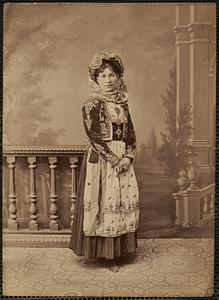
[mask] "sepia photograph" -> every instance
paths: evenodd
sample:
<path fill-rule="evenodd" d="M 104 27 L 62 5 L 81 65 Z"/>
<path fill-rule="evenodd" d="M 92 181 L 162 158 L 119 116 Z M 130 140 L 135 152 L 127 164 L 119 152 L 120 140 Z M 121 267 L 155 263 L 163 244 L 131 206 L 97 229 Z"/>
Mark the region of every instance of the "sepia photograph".
<path fill-rule="evenodd" d="M 216 88 L 216 4 L 207 2 L 137 3 L 93 3 L 36 2 L 32 3 L 4 3 L 3 24 L 3 158 L 2 162 L 3 296 L 36 296 L 187 297 L 209 297 L 214 295 L 215 200 Z"/>

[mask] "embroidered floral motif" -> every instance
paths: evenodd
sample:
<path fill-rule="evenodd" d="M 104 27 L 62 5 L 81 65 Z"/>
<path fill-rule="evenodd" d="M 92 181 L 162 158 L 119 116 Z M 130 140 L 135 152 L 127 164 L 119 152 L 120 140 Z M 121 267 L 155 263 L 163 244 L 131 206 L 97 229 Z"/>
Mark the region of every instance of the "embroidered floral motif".
<path fill-rule="evenodd" d="M 129 145 L 127 148 L 126 153 L 128 153 L 128 154 L 132 152 L 132 147 Z"/>
<path fill-rule="evenodd" d="M 106 123 L 101 122 L 100 124 L 100 128 L 102 133 L 105 134 L 107 133 L 107 128 Z"/>
<path fill-rule="evenodd" d="M 91 208 L 91 202 L 89 201 L 85 201 L 84 204 L 84 209 L 86 210 L 90 210 Z"/>
<path fill-rule="evenodd" d="M 120 122 L 122 123 L 127 122 L 127 117 L 122 105 L 115 104 L 114 102 L 111 102 L 106 104 L 110 114 L 110 118 L 112 122 Z"/>
<path fill-rule="evenodd" d="M 127 121 L 123 123 L 123 138 L 126 139 L 128 135 L 128 125 Z"/>
<path fill-rule="evenodd" d="M 100 107 L 99 116 L 99 120 L 100 122 L 105 121 L 104 110 L 103 104 L 101 104 Z"/>
<path fill-rule="evenodd" d="M 88 129 L 89 131 L 91 128 L 92 124 L 92 120 L 90 116 L 90 113 L 93 107 L 95 107 L 95 102 L 93 101 L 94 102 L 90 102 L 92 101 L 88 102 L 84 105 L 85 109 L 86 117 L 85 122 Z"/>
<path fill-rule="evenodd" d="M 93 142 L 94 145 L 98 151 L 102 152 L 104 149 L 105 148 L 101 145 L 97 143 Z"/>
<path fill-rule="evenodd" d="M 137 222 L 131 222 L 130 224 L 126 225 L 127 224 L 122 224 L 117 227 L 117 231 L 114 226 L 109 225 L 102 229 L 102 235 L 105 236 L 111 237 L 118 236 L 122 234 L 126 233 L 127 229 L 130 232 L 134 232 L 136 231 L 138 226 Z M 91 231 L 89 235 L 92 235 Z"/>
<path fill-rule="evenodd" d="M 132 201 L 134 202 L 129 203 L 123 202 L 119 203 L 118 201 L 115 205 L 115 206 L 111 203 L 106 207 L 104 208 L 104 212 L 107 213 L 121 213 L 121 211 L 128 213 L 132 212 L 137 211 L 139 207 L 138 206 L 138 202 Z"/>
<path fill-rule="evenodd" d="M 90 118 L 86 118 L 88 119 L 85 119 L 85 122 L 88 129 L 90 130 L 92 125 L 92 120 Z"/>
<path fill-rule="evenodd" d="M 100 153 L 100 154 L 104 155 L 107 159 L 109 161 L 113 164 L 119 159 L 114 155 L 107 152 L 105 150 L 103 146 L 97 143 L 93 142 L 93 143 L 95 147 Z"/>
<path fill-rule="evenodd" d="M 93 102 L 87 102 L 85 105 L 85 111 L 88 116 L 90 113 L 90 112 L 94 106 L 95 106 Z"/>

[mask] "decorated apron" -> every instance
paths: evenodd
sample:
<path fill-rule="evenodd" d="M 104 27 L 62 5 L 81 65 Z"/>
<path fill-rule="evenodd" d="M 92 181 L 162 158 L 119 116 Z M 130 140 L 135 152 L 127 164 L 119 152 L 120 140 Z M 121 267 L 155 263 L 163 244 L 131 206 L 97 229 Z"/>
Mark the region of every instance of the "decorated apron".
<path fill-rule="evenodd" d="M 117 169 L 109 162 L 100 157 L 98 161 L 94 163 L 89 161 L 89 158 L 92 150 L 90 147 L 88 150 L 84 196 L 84 214 L 83 229 L 85 236 L 92 236 L 115 237 L 128 233 L 136 231 L 139 223 L 139 192 L 133 165 L 131 164 L 127 172 L 118 175 Z M 110 117 L 112 122 L 117 122 L 121 123 L 126 121 L 124 111 L 121 105 L 113 102 L 108 102 L 107 104 Z M 110 150 L 120 158 L 125 154 L 125 142 L 121 140 L 112 140 L 107 143 Z M 117 133 L 120 134 L 119 127 Z"/>

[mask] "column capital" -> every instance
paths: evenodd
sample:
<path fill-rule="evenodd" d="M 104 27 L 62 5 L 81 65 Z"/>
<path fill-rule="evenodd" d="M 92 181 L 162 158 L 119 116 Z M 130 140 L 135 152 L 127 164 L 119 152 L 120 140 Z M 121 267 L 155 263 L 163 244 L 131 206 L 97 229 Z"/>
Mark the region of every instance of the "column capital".
<path fill-rule="evenodd" d="M 74 156 L 75 157 L 69 157 L 69 161 L 71 165 L 75 165 L 76 166 L 78 162 L 78 157 Z"/>
<path fill-rule="evenodd" d="M 188 30 L 190 34 L 191 43 L 192 42 L 209 42 L 210 36 L 210 30 L 212 26 L 210 23 L 206 22 L 193 22 L 188 25 Z"/>
<path fill-rule="evenodd" d="M 37 160 L 36 157 L 37 156 L 28 156 L 27 161 L 28 159 L 28 163 L 32 165 L 33 164 L 35 164 Z"/>
<path fill-rule="evenodd" d="M 211 25 L 209 31 L 209 35 L 210 43 L 216 44 L 216 25 Z"/>
<path fill-rule="evenodd" d="M 209 76 L 215 76 L 216 72 L 216 55 L 215 53 L 211 60 L 210 65 L 209 72 Z"/>
<path fill-rule="evenodd" d="M 16 157 L 14 156 L 9 155 L 11 156 L 7 156 L 7 163 L 11 166 L 12 165 L 13 167 L 16 161 Z"/>
<path fill-rule="evenodd" d="M 190 35 L 188 29 L 188 25 L 177 25 L 173 27 L 173 30 L 176 35 L 176 45 L 182 44 L 186 44 L 188 43 L 190 39 Z"/>
<path fill-rule="evenodd" d="M 51 169 L 53 166 L 54 165 L 57 163 L 57 157 L 55 156 L 49 156 L 48 159 L 50 166 Z"/>

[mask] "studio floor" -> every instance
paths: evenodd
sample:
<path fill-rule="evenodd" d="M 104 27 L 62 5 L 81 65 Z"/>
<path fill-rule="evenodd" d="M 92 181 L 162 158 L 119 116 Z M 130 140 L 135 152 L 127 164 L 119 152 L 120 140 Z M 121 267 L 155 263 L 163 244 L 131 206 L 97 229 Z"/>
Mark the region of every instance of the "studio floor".
<path fill-rule="evenodd" d="M 135 297 L 158 296 L 191 296 L 210 296 L 213 292 L 214 264 L 214 240 L 211 238 L 189 239 L 178 238 L 170 239 L 144 239 L 138 240 L 138 250 L 137 257 L 131 262 L 125 261 L 121 262 L 122 267 L 120 272 L 116 273 L 112 273 L 106 266 L 101 263 L 94 263 L 88 266 L 84 264 L 84 257 L 77 257 L 69 248 L 37 248 L 3 247 L 3 294 L 9 296 L 131 296 Z"/>

